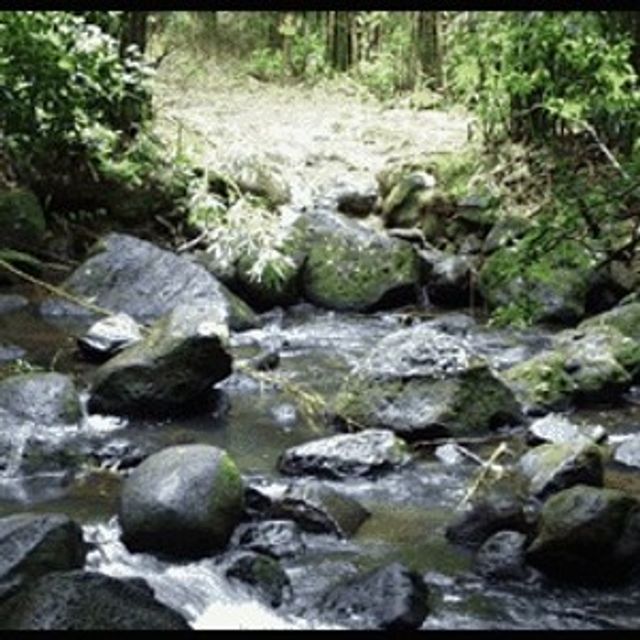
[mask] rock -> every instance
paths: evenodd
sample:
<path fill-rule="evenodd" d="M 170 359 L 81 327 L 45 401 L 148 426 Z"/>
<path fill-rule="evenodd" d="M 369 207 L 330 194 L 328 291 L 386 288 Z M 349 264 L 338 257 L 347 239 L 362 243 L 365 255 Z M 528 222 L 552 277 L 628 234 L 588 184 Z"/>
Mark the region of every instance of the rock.
<path fill-rule="evenodd" d="M 105 443 L 91 451 L 90 455 L 97 465 L 103 468 L 115 472 L 127 470 L 137 466 L 151 454 L 150 447 L 137 445 L 125 439 L 118 438 Z"/>
<path fill-rule="evenodd" d="M 486 259 L 478 275 L 478 288 L 482 296 L 491 308 L 509 305 L 525 293 L 532 306 L 531 321 L 536 322 L 549 322 L 567 325 L 573 324 L 584 316 L 588 277 L 588 273 L 583 269 L 549 266 L 546 278 L 535 277 L 529 273 L 523 274 L 507 269 L 513 260 L 513 248 L 504 248 L 497 251 Z"/>
<path fill-rule="evenodd" d="M 632 302 L 620 305 L 583 321 L 577 328 L 585 331 L 590 329 L 612 327 L 616 329 L 624 335 L 637 341 L 640 341 L 640 302 Z"/>
<path fill-rule="evenodd" d="M 13 312 L 28 306 L 29 302 L 25 297 L 15 294 L 0 294 L 0 315 Z"/>
<path fill-rule="evenodd" d="M 408 569 L 400 563 L 393 563 L 373 571 L 332 589 L 325 597 L 322 609 L 339 620 L 356 622 L 368 629 L 399 630 L 412 630 L 420 628 L 429 611 L 428 599 L 430 591 L 420 575 Z"/>
<path fill-rule="evenodd" d="M 251 552 L 240 552 L 232 555 L 231 559 L 227 561 L 225 572 L 226 577 L 238 580 L 254 588 L 272 607 L 277 608 L 282 604 L 285 594 L 290 592 L 291 587 L 289 579 L 277 560 L 267 555 Z"/>
<path fill-rule="evenodd" d="M 360 218 L 366 217 L 374 211 L 378 195 L 375 183 L 363 186 L 353 185 L 343 185 L 333 194 L 336 200 L 336 207 L 338 211 L 347 215 Z"/>
<path fill-rule="evenodd" d="M 47 373 L 34 372 L 12 376 L 0 381 L 0 407 L 19 418 L 36 422 L 42 425 L 50 426 L 57 424 L 76 424 L 81 416 L 81 407 L 77 391 L 71 378 L 65 375 L 53 372 Z"/>
<path fill-rule="evenodd" d="M 344 537 L 352 536 L 366 519 L 370 516 L 370 512 L 366 509 L 356 500 L 346 495 L 319 483 L 307 483 L 303 485 L 294 485 L 288 488 L 281 499 L 276 501 L 270 510 L 274 517 L 293 520 L 304 530 L 314 533 L 328 533 Z"/>
<path fill-rule="evenodd" d="M 339 215 L 322 212 L 309 217 L 304 223 L 308 249 L 308 254 L 303 270 L 303 293 L 307 300 L 319 306 L 340 311 L 369 311 L 397 306 L 415 300 L 419 275 L 418 260 L 412 247 L 407 243 L 376 232 L 354 221 Z"/>
<path fill-rule="evenodd" d="M 197 557 L 224 547 L 242 514 L 244 490 L 242 480 L 235 464 L 223 450 L 207 445 L 183 445 L 165 449 L 149 457 L 137 467 L 125 481 L 120 500 L 119 517 L 123 532 L 123 541 L 131 551 L 149 551 L 187 557 Z"/>
<path fill-rule="evenodd" d="M 433 252 L 428 254 L 430 262 L 430 271 L 427 281 L 427 291 L 430 301 L 435 304 L 446 307 L 468 306 L 470 298 L 470 288 L 473 271 L 473 266 L 470 260 L 464 256 L 448 255 L 443 252 L 437 252 L 434 260 Z M 423 251 L 418 254 L 425 260 L 428 253 Z"/>
<path fill-rule="evenodd" d="M 119 313 L 99 321 L 92 325 L 87 332 L 77 340 L 78 346 L 87 359 L 98 362 L 103 362 L 124 349 L 142 340 L 142 333 L 138 323 L 125 313 Z"/>
<path fill-rule="evenodd" d="M 72 273 L 62 286 L 67 291 L 75 295 L 92 299 L 95 304 L 114 313 L 123 312 L 142 323 L 155 320 L 164 315 L 180 304 L 192 305 L 206 303 L 219 308 L 232 330 L 241 330 L 257 326 L 258 321 L 254 313 L 201 266 L 188 258 L 159 248 L 146 241 L 125 234 L 110 233 L 101 239 L 95 248 L 93 255 Z M 92 313 L 86 309 L 70 302 L 59 300 L 47 300 L 41 306 L 41 312 L 46 316 L 67 316 L 91 317 Z"/>
<path fill-rule="evenodd" d="M 419 324 L 387 335 L 376 345 L 362 362 L 352 370 L 341 387 L 335 401 L 334 413 L 341 418 L 367 427 L 389 429 L 408 440 L 426 439 L 443 436 L 478 435 L 502 425 L 520 421 L 520 410 L 512 392 L 493 372 L 486 361 L 474 353 L 464 339 L 438 331 L 426 324 Z"/>
<path fill-rule="evenodd" d="M 217 382 L 230 375 L 232 359 L 227 350 L 228 342 L 228 330 L 224 320 L 224 315 L 217 306 L 202 303 L 198 305 L 180 305 L 153 325 L 145 338 L 108 361 L 95 371 L 90 387 L 88 408 L 91 413 L 102 413 L 118 415 L 161 415 L 181 410 L 199 398 Z"/>
<path fill-rule="evenodd" d="M 619 491 L 579 485 L 556 494 L 546 502 L 541 512 L 538 533 L 526 552 L 528 563 L 557 579 L 593 583 L 619 581 L 627 575 L 640 558 L 640 502 L 631 496 Z"/>
<path fill-rule="evenodd" d="M 626 296 L 638 288 L 638 275 L 633 268 L 621 261 L 614 260 L 604 267 L 593 272 L 589 280 L 586 301 L 586 310 L 589 315 L 609 310 Z"/>
<path fill-rule="evenodd" d="M 121 580 L 102 574 L 77 571 L 50 574 L 41 578 L 9 600 L 0 609 L 0 628 L 18 630 L 190 630 L 189 626 L 183 616 L 157 601 L 149 587 L 143 587 L 140 580 Z"/>
<path fill-rule="evenodd" d="M 518 468 L 530 481 L 530 493 L 540 500 L 544 500 L 552 494 L 578 484 L 600 487 L 603 483 L 603 453 L 596 444 L 579 442 L 575 442 L 552 444 L 543 444 L 527 452 L 519 461 Z"/>
<path fill-rule="evenodd" d="M 523 236 L 532 224 L 527 219 L 517 216 L 506 216 L 498 219 L 486 237 L 483 244 L 483 253 L 489 254 L 503 247 L 510 245 L 515 240 Z"/>
<path fill-rule="evenodd" d="M 270 206 L 276 206 L 288 203 L 291 199 L 291 188 L 277 165 L 265 155 L 246 151 L 244 152 L 237 152 L 221 166 L 221 171 L 231 177 L 243 192 L 247 192 L 267 200 Z M 214 169 L 210 183 L 213 190 L 217 190 L 218 173 Z"/>
<path fill-rule="evenodd" d="M 620 464 L 637 469 L 640 469 L 640 435 L 634 435 L 620 443 L 615 449 L 613 453 L 613 460 Z"/>
<path fill-rule="evenodd" d="M 407 461 L 406 448 L 402 441 L 386 430 L 365 430 L 354 434 L 341 434 L 308 442 L 288 449 L 279 457 L 278 468 L 281 473 L 288 475 L 303 475 L 307 474 L 336 479 L 342 479 L 346 477 L 374 475 L 397 468 Z"/>
<path fill-rule="evenodd" d="M 594 443 L 599 444 L 607 440 L 607 432 L 601 425 L 585 425 L 575 424 L 561 414 L 550 413 L 546 416 L 538 419 L 531 423 L 527 430 L 527 443 L 534 446 L 547 443 L 554 444 L 578 442 L 583 443 Z"/>
<path fill-rule="evenodd" d="M 610 400 L 620 396 L 631 384 L 638 372 L 640 365 L 640 344 L 624 336 L 612 326 L 585 330 L 574 330 L 564 331 L 556 335 L 554 349 L 545 351 L 503 372 L 504 378 L 512 387 L 529 412 L 542 412 L 565 409 L 573 403 L 587 404 Z"/>
<path fill-rule="evenodd" d="M 499 580 L 522 580 L 528 576 L 529 571 L 525 563 L 525 550 L 527 543 L 527 536 L 521 532 L 504 530 L 493 535 L 485 541 L 475 557 L 474 567 L 477 572 L 485 578 Z"/>
<path fill-rule="evenodd" d="M 0 602 L 31 581 L 50 572 L 70 570 L 83 567 L 86 554 L 81 528 L 76 522 L 61 514 L 38 514 L 25 513 L 0 518 Z"/>
<path fill-rule="evenodd" d="M 269 520 L 255 523 L 247 523 L 239 525 L 235 531 L 231 540 L 231 546 L 269 555 L 275 558 L 290 557 L 301 553 L 306 547 L 296 523 L 286 520 Z"/>
<path fill-rule="evenodd" d="M 8 345 L 0 343 L 0 364 L 7 362 L 11 362 L 22 358 L 26 355 L 26 351 L 22 348 L 14 345 Z"/>
<path fill-rule="evenodd" d="M 478 549 L 493 535 L 504 530 L 511 530 L 526 533 L 530 530 L 531 526 L 522 501 L 510 496 L 506 496 L 499 499 L 483 499 L 472 505 L 470 509 L 457 516 L 446 528 L 445 535 L 450 542 L 469 549 Z"/>
<path fill-rule="evenodd" d="M 0 190 L 0 227 L 3 233 L 0 248 L 10 248 L 28 251 L 39 245 L 43 241 L 46 228 L 44 213 L 37 198 L 33 192 L 19 187 L 8 191 Z"/>

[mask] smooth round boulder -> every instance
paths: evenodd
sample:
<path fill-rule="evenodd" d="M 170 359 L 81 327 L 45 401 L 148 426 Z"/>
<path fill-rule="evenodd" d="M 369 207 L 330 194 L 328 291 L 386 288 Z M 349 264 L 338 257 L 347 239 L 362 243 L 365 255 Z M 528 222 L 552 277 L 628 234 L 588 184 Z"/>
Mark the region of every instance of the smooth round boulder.
<path fill-rule="evenodd" d="M 190 630 L 189 626 L 183 616 L 156 600 L 152 590 L 142 580 L 121 580 L 103 574 L 80 571 L 70 571 L 50 574 L 39 579 L 0 607 L 0 628 L 15 630 Z"/>
<path fill-rule="evenodd" d="M 136 468 L 124 483 L 119 506 L 119 517 L 123 532 L 123 542 L 132 551 L 149 551 L 184 557 L 200 557 L 225 546 L 242 515 L 244 504 L 244 485 L 236 465 L 224 450 L 208 445 L 183 445 L 165 449 L 149 457 Z"/>

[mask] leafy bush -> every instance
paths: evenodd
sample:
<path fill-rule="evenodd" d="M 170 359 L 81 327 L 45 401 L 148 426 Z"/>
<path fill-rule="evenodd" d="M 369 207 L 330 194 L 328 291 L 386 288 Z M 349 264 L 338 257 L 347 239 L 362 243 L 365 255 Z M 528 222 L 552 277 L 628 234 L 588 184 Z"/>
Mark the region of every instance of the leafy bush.
<path fill-rule="evenodd" d="M 123 61 L 118 54 L 118 42 L 95 24 L 89 24 L 83 17 L 66 12 L 16 12 L 0 13 L 0 94 L 2 102 L 0 121 L 3 143 L 12 161 L 25 176 L 72 163 L 78 157 L 100 163 L 123 149 L 126 135 L 121 129 L 128 121 L 132 108 L 148 104 L 150 70 L 132 49 Z"/>

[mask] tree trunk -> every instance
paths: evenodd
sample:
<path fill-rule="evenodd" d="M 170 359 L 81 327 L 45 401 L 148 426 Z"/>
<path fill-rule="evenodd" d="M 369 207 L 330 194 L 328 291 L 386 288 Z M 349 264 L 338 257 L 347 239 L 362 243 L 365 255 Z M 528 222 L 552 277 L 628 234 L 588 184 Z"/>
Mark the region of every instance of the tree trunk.
<path fill-rule="evenodd" d="M 440 52 L 439 37 L 439 17 L 438 12 L 433 12 L 421 11 L 417 12 L 417 27 L 415 32 L 417 41 L 417 52 L 419 64 L 421 71 L 431 79 L 432 83 L 436 88 L 442 86 L 442 64 Z"/>
<path fill-rule="evenodd" d="M 122 18 L 119 51 L 121 59 L 125 57 L 128 47 L 136 44 L 141 54 L 145 53 L 147 41 L 147 24 L 149 12 L 145 11 L 132 11 L 125 12 Z"/>

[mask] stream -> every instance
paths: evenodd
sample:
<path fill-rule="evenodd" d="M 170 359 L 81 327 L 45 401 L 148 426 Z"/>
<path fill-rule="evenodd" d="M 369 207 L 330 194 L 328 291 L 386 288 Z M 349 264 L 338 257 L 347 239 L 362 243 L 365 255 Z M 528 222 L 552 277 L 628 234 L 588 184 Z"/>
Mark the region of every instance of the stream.
<path fill-rule="evenodd" d="M 86 540 L 94 545 L 85 567 L 117 577 L 141 577 L 148 581 L 159 600 L 180 611 L 194 628 L 280 629 L 333 628 L 319 613 L 318 599 L 330 586 L 364 570 L 397 560 L 422 574 L 430 588 L 430 610 L 422 629 L 631 629 L 640 627 L 640 583 L 607 589 L 560 586 L 541 577 L 516 583 L 490 583 L 473 572 L 471 555 L 450 544 L 443 535 L 478 468 L 471 459 L 443 460 L 431 448 L 420 449 L 409 466 L 374 479 L 363 478 L 325 482 L 360 501 L 372 514 L 351 540 L 304 532 L 305 553 L 281 561 L 290 579 L 293 596 L 277 610 L 269 607 L 241 585 L 226 578 L 213 557 L 189 562 L 169 561 L 143 553 L 129 553 L 119 539 L 119 527 L 115 515 L 122 476 L 109 469 L 109 459 L 80 469 L 16 477 L 9 467 L 0 472 L 0 516 L 23 511 L 65 513 L 82 524 Z M 411 309 L 365 315 L 329 312 L 305 304 L 264 314 L 263 328 L 232 334 L 232 353 L 236 359 L 248 358 L 275 347 L 281 355 L 278 375 L 329 398 L 336 392 L 346 373 L 384 336 L 410 323 L 429 322 L 448 332 L 462 334 L 499 369 L 530 357 L 548 344 L 549 334 L 539 329 L 527 332 L 488 329 L 481 320 L 462 313 Z M 224 448 L 251 482 L 277 483 L 283 479 L 276 470 L 277 457 L 287 448 L 325 435 L 319 427 L 306 421 L 291 397 L 273 386 L 237 372 L 217 386 L 218 401 L 214 411 L 195 417 L 160 420 L 129 420 L 101 415 L 84 416 L 79 428 L 47 431 L 46 438 L 80 447 L 85 442 L 104 450 L 123 448 L 143 455 L 177 443 L 205 443 Z M 24 286 L 14 290 L 28 297 L 31 304 L 0 314 L 0 344 L 20 346 L 28 363 L 83 377 L 93 369 L 75 354 L 74 337 L 82 327 L 63 320 L 45 322 L 37 313 L 37 293 Z M 635 431 L 640 420 L 640 408 L 631 392 L 624 405 L 576 411 L 572 417 L 576 422 L 606 425 L 611 442 Z M 469 448 L 478 455 L 488 458 L 496 442 Z M 14 445 L 18 451 L 26 435 L 16 434 Z M 607 469 L 608 479 L 623 472 Z"/>

